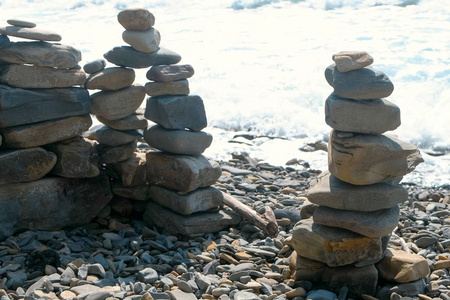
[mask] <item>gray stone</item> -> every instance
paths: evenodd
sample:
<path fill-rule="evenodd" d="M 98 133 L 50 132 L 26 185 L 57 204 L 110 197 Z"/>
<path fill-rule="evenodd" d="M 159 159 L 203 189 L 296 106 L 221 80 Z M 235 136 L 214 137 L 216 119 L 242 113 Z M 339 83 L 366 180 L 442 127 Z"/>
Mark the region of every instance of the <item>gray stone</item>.
<path fill-rule="evenodd" d="M 403 283 L 399 284 L 389 283 L 383 286 L 375 295 L 376 298 L 382 300 L 390 300 L 391 293 L 395 293 L 403 297 L 417 297 L 418 294 L 425 294 L 426 288 L 426 283 L 424 279 L 420 279 L 415 281 L 407 283 Z"/>
<path fill-rule="evenodd" d="M 172 95 L 188 95 L 190 92 L 188 79 L 184 79 L 180 80 L 167 82 L 147 82 L 144 87 L 147 95 L 151 96 Z"/>
<path fill-rule="evenodd" d="M 152 27 L 145 30 L 125 30 L 122 34 L 122 39 L 134 49 L 141 52 L 148 53 L 154 52 L 158 50 L 161 38 L 159 31 Z"/>
<path fill-rule="evenodd" d="M 127 30 L 135 30 L 139 31 L 146 30 L 153 26 L 155 22 L 155 18 L 153 14 L 147 10 L 140 8 L 128 8 L 130 9 L 125 9 L 120 12 L 117 17 L 120 24 Z"/>
<path fill-rule="evenodd" d="M 36 66 L 61 68 L 62 69 L 67 69 L 76 67 L 81 60 L 81 52 L 78 50 L 70 46 L 52 43 L 42 42 L 18 42 L 16 43 L 11 43 L 11 46 L 5 49 L 0 52 L 0 62 L 16 64 L 32 64 Z"/>
<path fill-rule="evenodd" d="M 137 277 L 138 280 L 145 283 L 153 283 L 159 279 L 159 275 L 158 275 L 157 271 L 151 268 L 146 268 L 138 272 Z"/>
<path fill-rule="evenodd" d="M 143 218 L 149 224 L 153 224 L 161 228 L 169 234 L 178 234 L 188 236 L 198 234 L 217 232 L 230 226 L 238 224 L 241 221 L 240 216 L 231 210 L 226 208 L 222 209 L 217 212 L 203 212 L 185 216 L 178 214 L 153 202 L 149 202 Z"/>
<path fill-rule="evenodd" d="M 114 129 L 119 130 L 127 130 L 146 129 L 148 125 L 148 121 L 145 119 L 143 115 L 139 114 L 133 114 L 123 118 L 115 120 L 108 120 L 101 116 L 96 116 L 98 120 L 99 121 L 105 125 Z"/>
<path fill-rule="evenodd" d="M 199 188 L 189 193 L 182 195 L 179 194 L 175 191 L 157 186 L 150 186 L 149 191 L 149 197 L 155 202 L 162 206 L 166 207 L 179 214 L 184 215 L 189 215 L 198 212 L 207 211 L 222 206 L 223 197 L 221 191 L 213 187 Z"/>
<path fill-rule="evenodd" d="M 87 90 L 80 88 L 65 88 L 43 89 L 36 89 L 30 90 L 10 87 L 5 85 L 0 85 L 0 127 L 8 127 L 33 123 L 80 115 L 89 113 L 91 107 L 89 94 Z"/>
<path fill-rule="evenodd" d="M 85 88 L 89 89 L 112 90 L 118 90 L 130 86 L 134 82 L 135 78 L 135 72 L 133 69 L 118 67 L 113 67 L 109 68 L 105 68 L 95 73 L 90 75 L 87 79 L 85 84 Z"/>
<path fill-rule="evenodd" d="M 106 65 L 106 61 L 103 59 L 97 59 L 87 63 L 83 66 L 83 70 L 88 74 L 92 74 L 100 71 L 104 69 Z"/>
<path fill-rule="evenodd" d="M 4 35 L 0 35 L 0 49 L 8 48 L 11 44 L 10 39 L 9 40 L 8 36 Z"/>
<path fill-rule="evenodd" d="M 113 164 L 121 162 L 126 160 L 132 157 L 134 153 L 137 148 L 137 144 L 136 140 L 132 142 L 118 146 L 109 146 L 102 144 L 100 144 L 97 146 L 99 158 L 99 164 Z"/>
<path fill-rule="evenodd" d="M 178 63 L 181 59 L 180 55 L 168 49 L 161 47 L 156 51 L 151 53 L 146 53 L 137 51 L 131 47 L 127 46 L 122 46 L 120 47 L 115 47 L 111 50 L 104 54 L 104 58 L 110 62 L 119 66 L 135 68 L 146 68 L 155 65 L 163 65 L 174 64 Z"/>
<path fill-rule="evenodd" d="M 21 27 L 32 28 L 36 27 L 36 25 L 35 23 L 23 20 L 13 19 L 8 19 L 7 22 L 9 24 L 15 26 Z"/>
<path fill-rule="evenodd" d="M 417 165 L 424 161 L 417 147 L 412 144 L 399 140 L 396 136 L 380 135 L 347 134 L 343 135 L 336 131 L 333 131 L 330 137 L 330 149 L 328 154 L 329 168 L 330 173 L 339 179 L 355 185 L 368 185 L 376 183 L 383 182 L 405 175 L 413 171 Z"/>
<path fill-rule="evenodd" d="M 333 61 L 336 63 L 337 69 L 341 72 L 346 72 L 363 68 L 372 64 L 374 60 L 372 56 L 371 56 L 365 51 L 342 51 L 332 56 Z"/>
<path fill-rule="evenodd" d="M 0 34 L 17 37 L 27 39 L 42 41 L 61 41 L 62 37 L 58 34 L 54 32 L 50 31 L 33 28 L 28 27 L 14 26 L 5 26 L 0 28 Z"/>
<path fill-rule="evenodd" d="M 1 68 L 0 75 L 0 82 L 15 87 L 32 89 L 30 88 L 56 88 L 60 87 L 62 88 L 85 84 L 86 79 L 86 75 L 83 70 L 77 68 L 73 69 L 59 69 L 44 67 L 32 66 L 26 65 L 12 64 Z"/>
<path fill-rule="evenodd" d="M 73 226 L 79 226 L 90 222 L 111 199 L 112 195 L 110 187 L 109 179 L 105 174 L 101 176 L 87 179 L 70 179 L 54 177 L 50 178 L 45 178 L 35 181 L 24 183 L 9 184 L 0 186 L 0 201 L 2 204 L 2 209 L 0 212 L 0 219 L 2 223 L 0 227 L 0 239 L 2 240 L 17 232 L 28 229 L 35 230 L 44 230 L 53 231 L 64 227 Z"/>
<path fill-rule="evenodd" d="M 10 148 L 29 148 L 48 144 L 74 137 L 89 129 L 92 124 L 92 121 L 90 115 L 81 115 L 83 116 L 78 116 L 49 121 L 4 128 L 0 129 L 3 136 L 5 145 Z"/>
<path fill-rule="evenodd" d="M 146 184 L 146 153 L 133 153 L 132 157 L 122 162 L 118 163 L 113 166 L 115 172 L 120 176 L 122 184 L 125 187 L 138 186 Z"/>
<path fill-rule="evenodd" d="M 192 293 L 188 293 L 183 291 L 179 289 L 173 289 L 175 290 L 168 291 L 168 293 L 170 296 L 172 300 L 197 300 L 197 297 Z"/>
<path fill-rule="evenodd" d="M 316 300 L 333 300 L 337 299 L 337 295 L 336 294 L 326 290 L 321 289 L 312 291 L 307 295 L 307 299 Z"/>
<path fill-rule="evenodd" d="M 125 131 L 113 129 L 107 126 L 101 125 L 96 125 L 84 133 L 84 138 L 85 137 L 91 140 L 96 140 L 98 143 L 103 144 L 110 146 L 118 146 L 132 142 L 142 137 L 142 133 L 137 130 L 129 130 Z"/>
<path fill-rule="evenodd" d="M 401 125 L 400 116 L 400 108 L 388 100 L 382 99 L 374 99 L 362 101 L 342 98 L 340 98 L 332 93 L 327 99 L 325 105 L 325 120 L 327 124 L 335 130 L 369 134 L 381 134 L 387 131 L 395 129 Z"/>
<path fill-rule="evenodd" d="M 262 299 L 253 293 L 246 291 L 239 291 L 234 295 L 233 299 L 236 300 L 260 300 Z"/>
<path fill-rule="evenodd" d="M 20 182 L 25 182 L 37 180 L 41 178 L 51 171 L 56 162 L 57 159 L 55 154 L 38 147 L 33 148 L 16 150 L 10 150 L 0 151 L 0 185 L 4 184 Z"/>
<path fill-rule="evenodd" d="M 162 126 L 167 129 L 183 129 L 187 128 L 198 132 L 207 126 L 207 120 L 203 101 L 199 96 L 189 95 L 190 96 L 181 95 L 179 96 L 167 96 L 149 97 L 147 100 L 147 104 L 145 114 L 146 118 Z"/>
<path fill-rule="evenodd" d="M 107 291 L 98 291 L 96 292 L 91 293 L 85 298 L 83 299 L 87 300 L 104 300 L 111 296 L 111 292 Z"/>
<path fill-rule="evenodd" d="M 197 156 L 201 154 L 211 145 L 213 138 L 211 134 L 201 131 L 197 132 L 186 130 L 178 130 L 166 129 L 158 124 L 145 130 L 143 135 L 146 142 L 152 147 L 164 151 L 177 154 Z"/>
<path fill-rule="evenodd" d="M 404 188 L 400 186 L 387 183 L 380 183 L 369 185 L 353 185 L 338 179 L 328 172 L 324 172 L 317 177 L 318 182 L 310 188 L 307 194 L 308 200 L 316 204 L 342 210 L 361 211 L 375 211 L 392 207 L 408 200 L 408 191 Z"/>
<path fill-rule="evenodd" d="M 139 108 L 145 97 L 145 90 L 143 86 L 137 85 L 133 85 L 116 91 L 103 91 L 95 93 L 91 97 L 91 114 L 102 117 L 108 120 L 119 120 L 132 114 Z"/>
<path fill-rule="evenodd" d="M 150 68 L 146 74 L 147 79 L 157 82 L 168 82 L 185 79 L 192 77 L 194 74 L 194 70 L 192 66 L 188 64 L 182 65 L 166 65 L 154 66 Z"/>
<path fill-rule="evenodd" d="M 216 162 L 207 159 L 201 155 L 196 157 L 188 156 L 174 155 L 162 152 L 147 152 L 147 180 L 150 185 L 157 185 L 178 191 L 182 193 L 187 193 L 201 187 L 206 187 L 214 184 L 221 174 L 221 168 Z"/>

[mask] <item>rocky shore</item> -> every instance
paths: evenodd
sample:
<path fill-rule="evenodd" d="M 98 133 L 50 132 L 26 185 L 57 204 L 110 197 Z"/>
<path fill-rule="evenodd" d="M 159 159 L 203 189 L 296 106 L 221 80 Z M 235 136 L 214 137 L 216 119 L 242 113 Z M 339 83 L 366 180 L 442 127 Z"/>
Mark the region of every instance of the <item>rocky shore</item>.
<path fill-rule="evenodd" d="M 225 231 L 188 237 L 165 235 L 163 228 L 157 228 L 142 221 L 143 210 L 127 201 L 111 203 L 88 225 L 77 228 L 69 228 L 54 232 L 40 231 L 27 231 L 10 237 L 0 243 L 0 299 L 171 299 L 350 299 L 348 288 L 343 285 L 337 294 L 306 280 L 295 281 L 291 276 L 296 267 L 292 265 L 290 241 L 293 225 L 302 218 L 309 218 L 312 209 L 305 196 L 310 185 L 321 171 L 310 169 L 307 162 L 294 159 L 295 167 L 280 167 L 258 162 L 244 154 L 236 154 L 229 162 L 220 162 L 223 174 L 214 186 L 230 194 L 259 213 L 268 205 L 273 208 L 280 231 L 277 237 L 269 238 L 257 227 L 245 220 Z M 400 205 L 400 221 L 389 242 L 389 249 L 401 249 L 421 255 L 427 260 L 430 273 L 423 281 L 406 284 L 397 284 L 390 282 L 379 282 L 375 298 L 383 299 L 400 299 L 412 294 L 414 299 L 450 299 L 450 261 L 449 257 L 450 237 L 449 187 L 426 188 L 410 184 L 403 186 L 408 189 L 408 200 Z M 404 272 L 414 272 L 414 266 L 404 266 Z M 363 295 L 363 299 L 374 299 L 373 296 Z"/>

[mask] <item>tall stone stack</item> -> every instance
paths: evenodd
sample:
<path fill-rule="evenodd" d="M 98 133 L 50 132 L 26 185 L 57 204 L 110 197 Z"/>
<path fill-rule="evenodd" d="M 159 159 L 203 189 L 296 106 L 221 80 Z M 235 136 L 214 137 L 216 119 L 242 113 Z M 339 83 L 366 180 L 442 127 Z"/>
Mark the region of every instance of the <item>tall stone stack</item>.
<path fill-rule="evenodd" d="M 0 218 L 3 222 L 0 227 L 0 239 L 22 229 L 56 229 L 65 226 L 80 225 L 90 221 L 111 198 L 108 177 L 99 173 L 96 148 L 93 143 L 82 138 L 81 134 L 93 124 L 89 113 L 91 106 L 89 94 L 87 90 L 78 86 L 85 84 L 86 76 L 77 63 L 81 60 L 81 53 L 73 47 L 57 43 L 62 39 L 59 34 L 49 31 L 38 29 L 34 23 L 18 20 L 8 20 L 9 26 L 0 27 L 0 129 L 1 136 L 0 165 L 0 199 L 3 207 Z M 9 37 L 26 40 L 17 42 L 11 41 Z"/>
<path fill-rule="evenodd" d="M 296 279 L 306 279 L 321 284 L 338 292 L 343 285 L 348 286 L 350 297 L 359 297 L 363 294 L 374 295 L 379 277 L 390 281 L 407 282 L 419 280 L 427 275 L 429 270 L 426 261 L 419 256 L 407 257 L 413 260 L 419 271 L 410 276 L 396 276 L 385 260 L 396 260 L 390 255 L 383 260 L 391 234 L 398 224 L 399 218 L 399 204 L 408 199 L 408 191 L 397 184 L 402 176 L 412 171 L 423 160 L 417 148 L 413 145 L 399 140 L 396 136 L 383 134 L 387 131 L 396 129 L 400 124 L 400 109 L 394 104 L 386 99 L 394 90 L 393 84 L 385 74 L 370 67 L 374 60 L 367 52 L 339 52 L 333 56 L 334 63 L 325 70 L 325 78 L 335 91 L 327 98 L 325 106 L 325 121 L 333 129 L 330 135 L 328 155 L 329 172 L 325 172 L 319 176 L 317 182 L 308 192 L 308 198 L 316 207 L 312 216 L 297 223 L 293 230 L 292 245 L 295 251 L 292 256 Z"/>

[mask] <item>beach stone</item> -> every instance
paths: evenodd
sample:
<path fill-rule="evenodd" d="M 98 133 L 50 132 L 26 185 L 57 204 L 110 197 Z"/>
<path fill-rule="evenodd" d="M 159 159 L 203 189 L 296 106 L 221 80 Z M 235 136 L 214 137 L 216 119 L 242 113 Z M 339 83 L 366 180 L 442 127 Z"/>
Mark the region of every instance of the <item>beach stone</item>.
<path fill-rule="evenodd" d="M 405 175 L 413 171 L 417 165 L 424 161 L 418 149 L 415 145 L 399 140 L 397 137 L 388 135 L 368 135 L 356 134 L 342 136 L 337 130 L 331 133 L 329 144 L 328 163 L 330 173 L 339 179 L 355 185 L 368 185 L 376 183 L 383 182 Z"/>
<path fill-rule="evenodd" d="M 8 36 L 4 35 L 0 35 L 0 49 L 8 48 L 11 44 L 10 39 L 9 40 Z"/>
<path fill-rule="evenodd" d="M 86 81 L 85 86 L 86 89 L 115 90 L 118 90 L 126 87 L 132 85 L 135 79 L 135 72 L 133 69 L 118 67 L 112 67 L 110 68 L 105 68 L 89 76 Z"/>
<path fill-rule="evenodd" d="M 193 214 L 188 216 L 184 216 L 176 213 L 155 203 L 150 201 L 147 205 L 147 207 L 143 217 L 144 221 L 162 228 L 164 232 L 175 235 L 178 234 L 188 236 L 198 234 L 217 232 L 225 228 L 238 224 L 241 220 L 239 215 L 238 215 L 230 209 L 224 208 L 216 212 L 205 212 Z"/>
<path fill-rule="evenodd" d="M 317 176 L 317 184 L 311 186 L 307 193 L 307 197 L 309 201 L 315 204 L 329 207 L 341 210 L 359 211 L 363 212 L 376 211 L 383 209 L 387 209 L 408 200 L 408 191 L 404 188 L 398 185 L 392 185 L 388 183 L 380 183 L 369 185 L 353 185 L 340 180 L 326 171 Z"/>
<path fill-rule="evenodd" d="M 199 188 L 189 193 L 182 195 L 179 194 L 175 191 L 157 186 L 150 186 L 149 191 L 149 196 L 151 200 L 162 206 L 166 207 L 179 214 L 184 215 L 190 215 L 197 212 L 207 211 L 221 206 L 223 198 L 221 191 L 213 187 Z"/>
<path fill-rule="evenodd" d="M 190 92 L 188 79 L 179 80 L 167 82 L 147 82 L 144 87 L 147 95 L 151 96 L 172 95 L 188 95 Z"/>
<path fill-rule="evenodd" d="M 167 129 L 183 129 L 187 128 L 198 132 L 207 126 L 207 120 L 203 101 L 199 96 L 193 95 L 180 95 L 178 96 L 167 96 L 149 97 L 147 100 L 147 104 L 145 114 L 144 114 L 146 118 L 162 126 Z"/>
<path fill-rule="evenodd" d="M 188 193 L 200 187 L 206 187 L 214 184 L 221 175 L 221 168 L 215 161 L 209 160 L 201 155 L 196 157 L 190 156 L 175 155 L 162 152 L 147 152 L 147 179 L 149 184 L 161 186 L 178 191 L 182 193 Z"/>
<path fill-rule="evenodd" d="M 92 121 L 90 115 L 80 115 L 82 116 L 77 116 L 48 121 L 5 128 L 1 128 L 0 131 L 4 139 L 4 144 L 10 148 L 30 148 L 44 145 L 71 138 L 80 135 L 92 125 Z"/>
<path fill-rule="evenodd" d="M 146 153 L 138 153 L 134 152 L 132 157 L 122 162 L 115 164 L 113 167 L 116 173 L 120 176 L 122 184 L 125 187 L 137 186 L 141 185 L 145 185 L 146 181 Z"/>
<path fill-rule="evenodd" d="M 0 72 L 0 82 L 14 87 L 31 89 L 34 88 L 59 88 L 70 87 L 84 84 L 86 80 L 86 75 L 82 69 L 59 69 L 44 67 L 33 66 L 14 64 L 12 64 L 2 68 Z"/>
<path fill-rule="evenodd" d="M 129 143 L 118 146 L 111 146 L 100 144 L 97 146 L 99 158 L 99 164 L 113 164 L 121 162 L 126 160 L 132 157 L 134 152 L 137 148 L 137 141 L 135 140 Z"/>
<path fill-rule="evenodd" d="M 175 52 L 165 48 L 161 47 L 157 50 L 150 53 L 140 52 L 129 46 L 123 46 L 119 47 L 115 47 L 111 50 L 104 54 L 104 58 L 111 63 L 115 64 L 119 66 L 134 68 L 146 68 L 155 65 L 163 65 L 176 64 L 181 60 L 181 56 Z M 0 59 L 2 58 L 0 55 Z"/>
<path fill-rule="evenodd" d="M 333 300 L 337 299 L 337 295 L 336 294 L 326 290 L 320 289 L 318 290 L 313 291 L 309 293 L 308 292 L 307 298 L 313 300 Z"/>
<path fill-rule="evenodd" d="M 332 94 L 327 99 L 325 105 L 325 120 L 327 124 L 335 130 L 369 134 L 381 134 L 390 130 L 394 130 L 400 126 L 400 108 L 386 99 L 374 99 L 362 101 L 342 98 Z"/>
<path fill-rule="evenodd" d="M 103 59 L 97 59 L 86 63 L 83 67 L 83 71 L 84 69 L 85 73 L 90 74 L 96 73 L 103 70 L 106 66 L 106 61 Z"/>
<path fill-rule="evenodd" d="M 32 90 L 10 87 L 6 85 L 0 85 L 0 127 L 9 127 L 57 119 L 86 114 L 90 111 L 90 95 L 87 90 L 80 88 L 65 88 L 43 89 L 34 89 Z"/>
<path fill-rule="evenodd" d="M 236 300 L 260 300 L 262 299 L 253 293 L 246 291 L 237 291 L 239 292 L 235 293 L 233 299 Z"/>
<path fill-rule="evenodd" d="M 149 186 L 147 185 L 141 185 L 137 186 L 125 187 L 118 181 L 115 181 L 112 188 L 114 195 L 125 198 L 141 201 L 147 201 L 148 199 L 148 194 Z"/>
<path fill-rule="evenodd" d="M 141 52 L 150 53 L 154 52 L 158 50 L 161 38 L 159 31 L 152 27 L 142 31 L 130 30 L 126 30 L 122 33 L 122 37 L 123 41 L 130 45 L 134 49 Z"/>
<path fill-rule="evenodd" d="M 394 89 L 393 83 L 390 80 L 387 75 L 380 71 L 375 70 L 369 67 L 364 68 L 343 73 L 334 68 L 332 86 L 334 89 L 334 93 L 339 97 L 360 100 L 383 98 L 390 96 Z"/>
<path fill-rule="evenodd" d="M 70 46 L 59 44 L 43 42 L 17 42 L 15 43 L 11 43 L 10 47 L 3 49 L 0 53 L 0 62 L 15 64 L 31 64 L 42 67 L 51 67 L 63 69 L 68 69 L 76 67 L 81 60 L 81 52 L 78 50 Z"/>
<path fill-rule="evenodd" d="M 17 37 L 27 39 L 42 41 L 57 41 L 55 42 L 61 41 L 62 38 L 61 35 L 51 31 L 33 28 L 28 27 L 16 26 L 4 26 L 0 28 L 0 34 Z"/>
<path fill-rule="evenodd" d="M 80 136 L 76 136 L 76 137 L 51 144 L 45 146 L 46 149 L 56 154 L 58 159 L 54 167 L 51 171 L 52 174 L 67 178 L 87 178 L 99 176 L 100 172 L 98 165 L 98 155 L 95 143 Z"/>
<path fill-rule="evenodd" d="M 110 188 L 109 178 L 103 174 L 97 177 L 86 179 L 70 179 L 55 177 L 47 178 L 25 183 L 19 183 L 4 185 L 0 185 L 0 201 L 2 204 L 2 209 L 0 212 L 0 239 L 2 240 L 17 232 L 28 229 L 35 230 L 44 230 L 53 231 L 64 227 L 73 226 L 79 226 L 89 223 L 112 198 L 112 194 Z"/>
<path fill-rule="evenodd" d="M 145 97 L 145 90 L 143 86 L 139 85 L 134 85 L 115 91 L 102 91 L 91 95 L 91 114 L 102 117 L 108 120 L 116 120 L 121 119 L 133 114 L 138 109 Z"/>
<path fill-rule="evenodd" d="M 197 297 L 192 293 L 188 293 L 183 291 L 179 289 L 175 289 L 167 292 L 170 296 L 172 300 L 197 300 Z"/>
<path fill-rule="evenodd" d="M 389 248 L 385 253 L 384 257 L 376 266 L 379 272 L 381 278 L 393 282 L 403 283 L 415 281 L 421 278 L 425 278 L 431 272 L 426 259 L 420 255 L 412 253 L 408 253 L 402 250 L 397 250 Z"/>
<path fill-rule="evenodd" d="M 0 185 L 4 184 L 20 182 L 25 182 L 37 180 L 49 173 L 55 164 L 57 159 L 56 155 L 39 147 L 16 150 L 4 150 L 0 151 Z"/>
<path fill-rule="evenodd" d="M 128 8 L 130 9 L 125 9 L 120 12 L 117 17 L 119 23 L 127 30 L 134 30 L 141 31 L 146 30 L 153 26 L 155 22 L 155 18 L 153 14 L 147 10 L 140 8 Z"/>
<path fill-rule="evenodd" d="M 127 130 L 146 129 L 148 125 L 148 121 L 144 118 L 144 115 L 138 114 L 133 114 L 120 119 L 114 120 L 110 120 L 106 119 L 101 116 L 96 116 L 98 121 L 99 121 L 105 125 L 114 129 L 119 130 Z"/>
<path fill-rule="evenodd" d="M 192 77 L 194 74 L 194 70 L 192 66 L 188 64 L 182 65 L 164 65 L 154 66 L 150 68 L 146 74 L 147 79 L 157 82 L 168 82 L 185 79 Z"/>
<path fill-rule="evenodd" d="M 186 130 L 179 130 L 167 129 L 158 125 L 145 129 L 143 135 L 146 142 L 152 147 L 164 151 L 176 154 L 197 156 L 201 154 L 211 145 L 213 138 L 211 134 L 201 131 L 197 132 Z"/>
<path fill-rule="evenodd" d="M 374 260 L 378 260 L 382 258 L 383 254 L 382 242 L 381 238 L 373 238 L 365 237 L 353 232 L 339 228 L 335 228 L 322 225 L 315 223 L 310 219 L 305 219 L 298 222 L 294 227 L 292 233 L 292 248 L 298 253 L 307 258 L 320 261 L 325 263 L 331 267 L 341 266 L 363 261 Z"/>
<path fill-rule="evenodd" d="M 343 73 L 346 72 L 363 68 L 372 64 L 374 60 L 372 56 L 371 56 L 365 51 L 342 51 L 335 54 L 331 57 L 335 63 L 338 70 Z"/>
<path fill-rule="evenodd" d="M 24 27 L 28 28 L 32 28 L 36 27 L 36 25 L 35 23 L 23 20 L 13 19 L 9 19 L 8 18 L 7 23 L 13 26 Z"/>
<path fill-rule="evenodd" d="M 336 64 L 332 64 L 327 67 L 324 72 L 325 78 L 328 84 L 332 87 L 333 87 L 333 75 L 334 71 L 336 68 Z"/>
<path fill-rule="evenodd" d="M 116 130 L 103 125 L 96 125 L 84 133 L 84 138 L 85 137 L 91 140 L 96 140 L 98 143 L 103 144 L 110 146 L 118 146 L 132 142 L 137 139 L 141 138 L 142 134 L 136 130 L 130 130 L 126 131 Z"/>
<path fill-rule="evenodd" d="M 419 279 L 413 282 L 403 283 L 388 283 L 378 290 L 375 296 L 377 299 L 384 300 L 390 300 L 393 293 L 395 293 L 403 297 L 416 297 L 420 294 L 425 294 L 426 288 L 426 284 L 424 279 Z"/>
<path fill-rule="evenodd" d="M 313 215 L 313 219 L 315 223 L 333 227 L 342 228 L 358 233 L 364 236 L 373 238 L 386 236 L 391 233 L 398 226 L 400 209 L 397 204 L 391 208 L 374 211 L 366 212 L 336 209 L 323 206 L 319 206 L 315 211 Z"/>

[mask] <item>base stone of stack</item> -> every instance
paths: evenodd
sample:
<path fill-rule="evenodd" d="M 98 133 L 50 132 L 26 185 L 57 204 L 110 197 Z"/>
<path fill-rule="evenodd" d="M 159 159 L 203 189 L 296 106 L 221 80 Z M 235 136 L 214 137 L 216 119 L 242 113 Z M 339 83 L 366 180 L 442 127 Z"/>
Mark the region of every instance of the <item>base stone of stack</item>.
<path fill-rule="evenodd" d="M 328 161 L 330 173 L 342 180 L 355 185 L 368 185 L 387 181 L 407 174 L 414 170 L 417 165 L 424 161 L 418 149 L 415 145 L 399 140 L 396 136 L 382 135 L 368 135 L 339 132 L 333 130 L 332 134 L 330 135 Z"/>
<path fill-rule="evenodd" d="M 134 152 L 132 157 L 122 162 L 118 163 L 113 166 L 114 171 L 119 175 L 123 186 L 128 187 L 144 185 L 146 184 L 146 153 L 138 153 Z"/>
<path fill-rule="evenodd" d="M 118 146 L 132 142 L 137 139 L 142 138 L 142 133 L 137 130 L 116 130 L 104 125 L 96 125 L 88 131 L 84 133 L 84 137 L 85 137 L 91 140 L 96 140 L 98 143 L 110 146 Z"/>
<path fill-rule="evenodd" d="M 118 130 L 127 130 L 146 129 L 148 125 L 148 121 L 144 118 L 143 114 L 135 114 L 137 113 L 130 115 L 120 119 L 114 120 L 110 120 L 106 119 L 101 116 L 96 116 L 98 121 L 111 128 Z"/>
<path fill-rule="evenodd" d="M 199 234 L 217 232 L 231 226 L 238 224 L 241 220 L 240 216 L 231 210 L 225 208 L 215 212 L 206 212 L 196 213 L 188 216 L 184 216 L 176 213 L 153 202 L 149 202 L 143 217 L 145 222 L 161 227 L 165 232 L 169 234 L 189 236 Z"/>
<path fill-rule="evenodd" d="M 134 153 L 137 148 L 137 142 L 136 140 L 132 142 L 118 146 L 110 146 L 102 144 L 98 144 L 99 164 L 113 164 L 121 162 L 126 160 L 132 157 Z"/>
<path fill-rule="evenodd" d="M 135 72 L 133 69 L 117 67 L 112 67 L 103 69 L 91 75 L 86 79 L 85 88 L 88 89 L 113 90 L 118 90 L 126 87 L 132 85 L 135 79 Z"/>
<path fill-rule="evenodd" d="M 112 198 L 109 180 L 107 176 L 103 174 L 97 177 L 86 179 L 46 178 L 26 183 L 19 183 L 0 186 L 0 201 L 2 204 L 2 210 L 0 210 L 0 239 L 2 240 L 20 231 L 29 229 L 34 230 L 46 230 L 51 231 L 60 229 L 69 226 L 79 226 L 90 222 L 99 212 Z"/>
<path fill-rule="evenodd" d="M 188 95 L 190 92 L 188 79 L 183 79 L 175 81 L 167 82 L 147 82 L 144 87 L 147 95 L 151 96 L 172 95 Z"/>
<path fill-rule="evenodd" d="M 165 65 L 176 64 L 181 60 L 181 56 L 175 52 L 165 48 L 161 47 L 155 52 L 148 53 L 140 52 L 129 46 L 122 46 L 120 47 L 115 47 L 111 50 L 104 54 L 104 58 L 110 62 L 119 66 L 135 68 L 147 68 L 154 65 Z"/>

